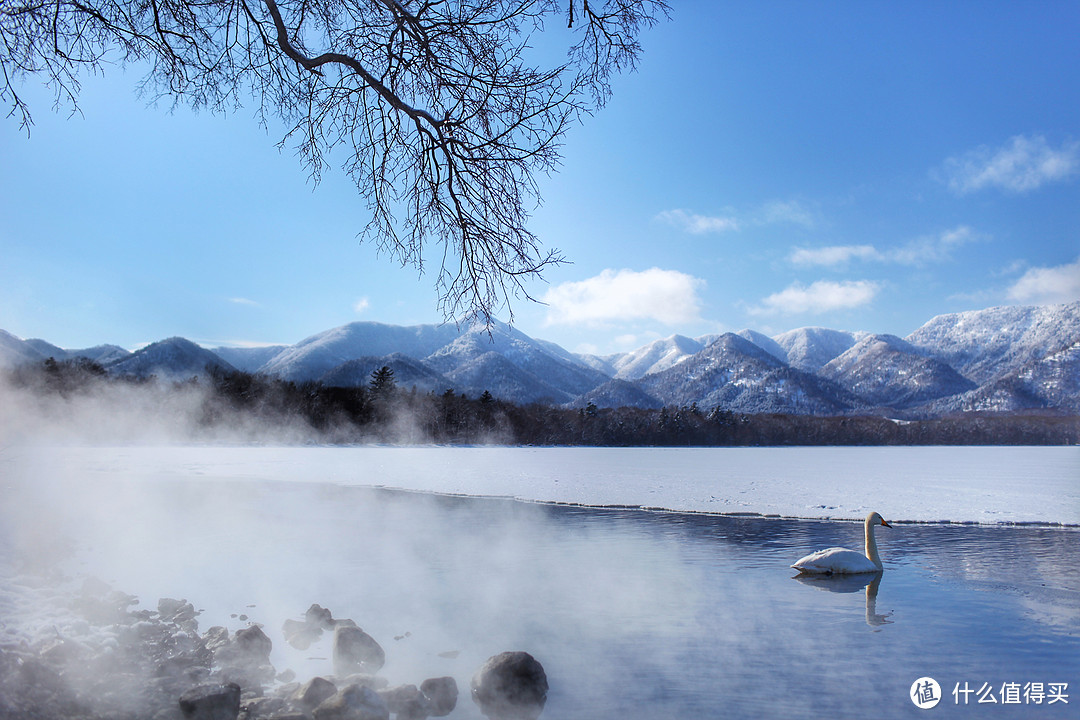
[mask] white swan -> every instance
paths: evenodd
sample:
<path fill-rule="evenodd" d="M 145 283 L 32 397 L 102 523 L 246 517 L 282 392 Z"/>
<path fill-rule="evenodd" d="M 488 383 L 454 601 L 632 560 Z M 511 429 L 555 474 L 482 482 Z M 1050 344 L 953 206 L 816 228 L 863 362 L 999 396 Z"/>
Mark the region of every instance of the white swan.
<path fill-rule="evenodd" d="M 883 570 L 875 536 L 875 526 L 880 525 L 886 527 L 892 527 L 876 512 L 871 512 L 865 520 L 865 554 L 859 553 L 853 550 L 837 547 L 822 550 L 803 557 L 791 566 L 802 573 L 815 574 L 851 574 L 879 572 Z"/>

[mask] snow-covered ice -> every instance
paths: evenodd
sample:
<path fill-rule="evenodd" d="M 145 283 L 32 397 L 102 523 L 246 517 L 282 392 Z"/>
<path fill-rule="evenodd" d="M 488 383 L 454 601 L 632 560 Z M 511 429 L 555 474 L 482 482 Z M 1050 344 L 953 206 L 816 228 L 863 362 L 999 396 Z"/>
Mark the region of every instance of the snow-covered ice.
<path fill-rule="evenodd" d="M 409 447 L 282 447 L 166 446 L 162 447 L 94 447 L 8 448 L 0 455 L 7 472 L 62 474 L 87 482 L 100 475 L 147 479 L 229 480 L 325 483 L 389 488 L 437 494 L 512 498 L 529 502 L 636 507 L 687 512 L 827 519 L 860 519 L 875 509 L 891 521 L 997 524 L 1023 523 L 1080 526 L 1080 447 L 1066 447 L 641 448 Z"/>

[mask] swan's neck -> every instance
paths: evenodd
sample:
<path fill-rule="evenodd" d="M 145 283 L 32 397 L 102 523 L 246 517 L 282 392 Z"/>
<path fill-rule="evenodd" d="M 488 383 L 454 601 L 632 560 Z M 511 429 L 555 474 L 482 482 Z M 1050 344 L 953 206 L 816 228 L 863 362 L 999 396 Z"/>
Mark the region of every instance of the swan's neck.
<path fill-rule="evenodd" d="M 865 524 L 865 553 L 868 558 L 880 570 L 883 566 L 879 554 L 875 534 L 875 528 L 873 523 L 868 519 Z"/>

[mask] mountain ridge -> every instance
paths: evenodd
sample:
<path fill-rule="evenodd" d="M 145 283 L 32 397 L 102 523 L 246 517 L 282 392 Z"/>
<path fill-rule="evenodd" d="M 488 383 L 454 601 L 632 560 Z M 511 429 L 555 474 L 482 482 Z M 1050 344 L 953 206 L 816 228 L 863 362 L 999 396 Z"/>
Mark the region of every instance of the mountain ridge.
<path fill-rule="evenodd" d="M 687 405 L 750 413 L 772 412 L 815 415 L 884 414 L 905 417 L 932 417 L 955 412 L 1045 410 L 1080 413 L 1080 302 L 1051 306 L 1006 306 L 936 316 L 906 337 L 807 326 L 770 337 L 752 330 L 691 338 L 675 334 L 628 352 L 604 356 L 576 355 L 552 342 L 534 338 L 507 324 L 398 326 L 368 321 L 350 323 L 312 335 L 293 345 L 253 348 L 203 348 L 183 338 L 169 338 L 132 353 L 107 345 L 80 351 L 65 350 L 42 340 L 24 340 L 0 330 L 0 368 L 44 360 L 86 357 L 101 363 L 110 373 L 182 379 L 238 369 L 292 382 L 318 381 L 339 385 L 366 385 L 371 367 L 400 367 L 400 385 L 430 392 L 454 391 L 476 396 L 486 391 L 511 402 L 596 407 Z"/>

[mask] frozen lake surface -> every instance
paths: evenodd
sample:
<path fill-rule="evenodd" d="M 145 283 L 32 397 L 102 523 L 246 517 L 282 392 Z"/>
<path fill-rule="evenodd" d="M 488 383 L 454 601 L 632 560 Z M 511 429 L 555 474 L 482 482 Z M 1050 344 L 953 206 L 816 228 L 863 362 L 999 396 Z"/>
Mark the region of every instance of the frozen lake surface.
<path fill-rule="evenodd" d="M 241 613 L 264 625 L 274 642 L 273 664 L 306 678 L 331 671 L 328 639 L 301 653 L 284 643 L 279 628 L 316 602 L 360 623 L 388 652 L 384 674 L 395 685 L 450 674 L 465 692 L 451 718 L 481 718 L 466 694 L 470 676 L 488 657 L 504 650 L 527 650 L 543 663 L 552 686 L 544 718 L 781 717 L 922 717 L 907 695 L 917 677 L 934 677 L 945 695 L 934 713 L 970 717 L 1075 718 L 1080 689 L 1080 546 L 1077 448 L 915 448 L 656 450 L 450 448 L 163 448 L 6 450 L 1 454 L 0 639 L 80 630 L 55 589 L 25 586 L 26 568 L 59 568 L 68 578 L 94 574 L 153 608 L 158 597 L 187 597 L 203 610 L 199 625 L 245 626 Z M 898 524 L 877 534 L 886 570 L 880 580 L 803 582 L 787 566 L 809 551 L 835 545 L 860 548 L 862 524 L 822 518 L 861 518 L 872 508 Z M 1069 702 L 1004 704 L 1002 693 L 1029 683 L 1065 685 Z M 704 513 L 776 514 L 786 519 Z"/>
<path fill-rule="evenodd" d="M 0 456 L 0 467 L 34 476 L 209 480 L 224 479 L 324 483 L 387 488 L 456 495 L 510 498 L 536 502 L 660 509 L 717 514 L 745 514 L 799 518 L 862 519 L 871 511 L 879 511 L 891 522 L 1027 523 L 1080 526 L 1080 447 L 961 447 L 637 448 L 272 447 L 169 446 L 161 447 L 6 449 Z"/>

